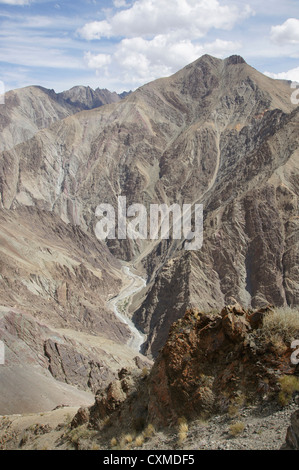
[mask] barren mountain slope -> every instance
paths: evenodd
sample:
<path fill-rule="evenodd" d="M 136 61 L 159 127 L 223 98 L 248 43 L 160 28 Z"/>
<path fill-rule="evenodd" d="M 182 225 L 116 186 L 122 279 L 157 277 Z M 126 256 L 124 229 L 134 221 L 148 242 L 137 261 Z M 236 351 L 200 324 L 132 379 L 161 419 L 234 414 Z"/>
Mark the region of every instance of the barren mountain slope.
<path fill-rule="evenodd" d="M 0 184 L 1 206 L 9 211 L 29 207 L 55 214 L 67 223 L 78 225 L 94 238 L 95 210 L 98 204 L 110 202 L 116 207 L 117 195 L 127 195 L 128 204 L 141 202 L 148 208 L 151 203 L 203 203 L 205 212 L 204 246 L 200 251 L 187 253 L 178 241 L 109 241 L 108 246 L 116 257 L 132 261 L 147 272 L 149 280 L 148 291 L 139 296 L 145 301 L 135 315 L 135 321 L 150 335 L 146 350 L 154 355 L 165 342 L 171 323 L 184 314 L 186 307 L 196 305 L 201 308 L 220 307 L 232 297 L 246 306 L 268 303 L 299 305 L 298 278 L 298 109 L 291 102 L 291 89 L 288 83 L 269 79 L 247 65 L 241 57 L 234 56 L 224 61 L 208 56 L 203 57 L 173 76 L 147 84 L 120 102 L 90 111 L 84 111 L 58 122 L 36 134 L 32 139 L 0 155 Z"/>
<path fill-rule="evenodd" d="M 242 58 L 234 56 L 224 61 L 205 56 L 171 77 L 147 84 L 119 103 L 72 116 L 39 133 L 31 140 L 2 155 L 0 192 L 3 206 L 8 209 L 23 206 L 32 206 L 55 212 L 66 222 L 74 223 L 92 232 L 95 225 L 95 209 L 99 203 L 109 202 L 116 206 L 117 195 L 127 195 L 128 203 L 141 202 L 147 206 L 153 202 L 203 203 L 205 211 L 204 249 L 187 255 L 178 242 L 125 242 L 109 241 L 110 250 L 119 258 L 132 259 L 146 269 L 151 281 L 149 294 L 134 319 L 150 335 L 148 349 L 155 354 L 164 341 L 171 323 L 184 313 L 187 306 L 195 302 L 203 308 L 221 306 L 232 296 L 247 306 L 267 303 L 298 305 L 297 236 L 298 113 L 291 101 L 291 90 L 288 83 L 269 79 L 247 65 Z"/>
<path fill-rule="evenodd" d="M 269 115 L 271 121 L 268 125 L 270 130 L 276 129 L 273 135 L 266 135 L 256 150 L 246 152 L 246 144 L 250 148 L 257 135 L 263 135 L 264 130 L 258 130 L 250 142 L 248 135 L 239 135 L 233 146 L 223 150 L 223 155 L 235 148 L 239 158 L 223 158 L 214 188 L 203 201 L 205 210 L 204 233 L 204 241 L 202 251 L 187 253 L 182 251 L 175 260 L 168 261 L 160 271 L 142 306 L 134 317 L 149 334 L 148 348 L 155 354 L 164 343 L 169 326 L 184 313 L 186 306 L 197 306 L 207 310 L 225 305 L 235 299 L 244 305 L 256 307 L 267 304 L 298 306 L 299 300 L 298 255 L 298 182 L 299 162 L 298 141 L 299 113 L 296 111 L 289 116 L 281 117 L 280 113 Z"/>
<path fill-rule="evenodd" d="M 1 396 L 0 401 L 0 414 L 28 412 L 49 410 L 60 404 L 79 405 L 93 395 L 80 393 L 84 391 L 94 392 L 112 379 L 122 366 L 132 367 L 143 366 L 142 359 L 137 359 L 138 353 L 126 347 L 131 331 L 108 309 L 106 302 L 120 289 L 122 282 L 120 264 L 112 256 L 105 245 L 93 240 L 78 227 L 67 225 L 56 216 L 48 212 L 39 212 L 31 208 L 12 211 L 0 211 L 0 299 L 0 339 L 5 342 L 5 364 L 0 367 Z"/>
<path fill-rule="evenodd" d="M 64 92 L 57 94 L 53 90 L 49 90 L 38 86 L 32 86 L 21 89 L 10 91 L 5 94 L 5 104 L 0 106 L 0 130 L 1 134 L 0 151 L 6 150 L 11 148 L 18 144 L 31 138 L 41 129 L 47 127 L 53 123 L 66 117 L 76 113 L 84 109 L 92 109 L 107 104 L 119 101 L 122 98 L 118 94 L 99 89 L 93 90 L 89 87 L 78 86 Z"/>

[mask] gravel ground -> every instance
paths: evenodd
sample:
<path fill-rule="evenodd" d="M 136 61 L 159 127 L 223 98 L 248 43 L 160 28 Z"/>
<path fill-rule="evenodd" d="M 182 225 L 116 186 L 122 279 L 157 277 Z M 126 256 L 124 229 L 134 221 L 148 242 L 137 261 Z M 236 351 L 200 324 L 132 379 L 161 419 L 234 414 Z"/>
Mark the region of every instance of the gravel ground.
<path fill-rule="evenodd" d="M 131 443 L 121 446 L 118 450 L 253 450 L 279 450 L 285 442 L 287 429 L 290 424 L 290 417 L 298 408 L 298 403 L 293 403 L 284 409 L 272 406 L 243 408 L 233 417 L 228 415 L 216 416 L 207 421 L 195 421 L 188 426 L 180 443 L 178 426 L 164 431 L 153 432 L 151 436 L 143 439 L 141 444 L 137 446 L 136 435 Z M 0 418 L 0 449 L 13 449 L 17 448 L 28 449 L 74 449 L 69 440 L 62 439 L 67 429 L 66 420 L 72 418 L 77 410 L 73 408 L 67 408 L 37 415 L 32 414 L 23 416 L 19 415 Z M 112 450 L 108 442 L 103 443 L 103 434 L 90 434 L 80 442 L 79 449 Z M 238 433 L 234 437 L 231 433 L 231 426 L 237 423 L 241 423 L 238 427 Z"/>
<path fill-rule="evenodd" d="M 295 403 L 283 409 L 275 409 L 271 406 L 262 408 L 255 407 L 242 409 L 236 416 L 232 417 L 226 415 L 214 417 L 207 422 L 195 422 L 190 425 L 185 439 L 182 444 L 178 444 L 178 433 L 167 435 L 159 432 L 143 445 L 143 449 L 165 449 L 202 450 L 279 450 L 285 442 L 287 429 L 290 424 L 290 417 L 298 408 L 298 404 Z M 237 422 L 242 423 L 240 433 L 235 436 L 231 436 L 230 427 Z"/>

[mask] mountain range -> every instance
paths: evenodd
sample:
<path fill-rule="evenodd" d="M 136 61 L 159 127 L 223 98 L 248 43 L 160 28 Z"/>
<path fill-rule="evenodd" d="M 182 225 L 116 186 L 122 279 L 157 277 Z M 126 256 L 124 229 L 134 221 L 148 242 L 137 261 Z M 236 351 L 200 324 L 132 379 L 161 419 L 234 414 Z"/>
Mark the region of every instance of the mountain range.
<path fill-rule="evenodd" d="M 0 369 L 0 380 L 7 384 L 0 403 L 0 413 L 7 409 L 9 399 L 13 413 L 23 409 L 41 411 L 40 389 L 28 399 L 29 392 L 11 401 L 16 389 L 34 390 L 37 382 L 48 392 L 46 409 L 71 396 L 61 384 L 72 388 L 72 403 L 92 401 L 91 394 L 115 377 L 120 366 L 143 367 L 150 365 L 166 342 L 171 326 L 191 308 L 209 312 L 239 301 L 244 308 L 259 308 L 267 305 L 299 307 L 299 216 L 298 207 L 299 185 L 299 111 L 291 100 L 292 91 L 290 82 L 270 79 L 252 68 L 238 55 L 222 60 L 205 55 L 172 76 L 146 84 L 132 93 L 120 95 L 103 90 L 78 87 L 60 94 L 38 87 L 31 87 L 6 93 L 5 105 L 0 106 L 1 149 L 0 160 L 0 298 L 0 333 L 7 347 L 7 364 Z M 185 251 L 184 240 L 111 240 L 102 243 L 95 237 L 96 207 L 107 202 L 117 209 L 117 197 L 126 195 L 128 204 L 141 203 L 147 208 L 152 204 L 202 204 L 204 209 L 203 247 L 196 251 Z M 146 280 L 146 287 L 134 295 L 123 308 L 146 338 L 141 354 L 127 347 L 132 330 L 109 309 L 108 302 L 130 283 L 123 269 L 124 264 Z"/>

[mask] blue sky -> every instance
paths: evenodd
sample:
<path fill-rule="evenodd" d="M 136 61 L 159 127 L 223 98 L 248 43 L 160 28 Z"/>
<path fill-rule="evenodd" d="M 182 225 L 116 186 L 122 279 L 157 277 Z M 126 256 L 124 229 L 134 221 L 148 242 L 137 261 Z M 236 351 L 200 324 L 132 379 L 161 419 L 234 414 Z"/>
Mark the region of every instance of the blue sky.
<path fill-rule="evenodd" d="M 275 78 L 285 78 L 299 82 L 299 0 L 238 0 L 80 0 L 53 0 L 0 0 L 0 81 L 4 82 L 6 90 L 31 85 L 41 85 L 59 92 L 77 85 L 105 88 L 118 92 L 133 89 L 156 78 L 170 75 L 207 52 L 221 58 L 234 54 L 241 54 L 249 64 Z"/>

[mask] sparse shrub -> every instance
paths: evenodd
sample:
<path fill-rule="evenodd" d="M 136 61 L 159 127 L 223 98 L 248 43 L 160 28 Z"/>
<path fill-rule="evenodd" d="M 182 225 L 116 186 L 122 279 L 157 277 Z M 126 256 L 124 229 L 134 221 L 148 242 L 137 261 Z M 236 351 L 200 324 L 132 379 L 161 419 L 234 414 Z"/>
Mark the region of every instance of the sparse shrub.
<path fill-rule="evenodd" d="M 180 432 L 178 436 L 178 445 L 180 446 L 186 441 L 187 437 L 187 433 L 185 432 Z"/>
<path fill-rule="evenodd" d="M 287 406 L 291 401 L 294 393 L 299 391 L 299 380 L 297 377 L 293 376 L 284 376 L 279 379 L 280 387 L 281 385 L 281 390 L 278 397 L 279 402 L 282 407 Z"/>
<path fill-rule="evenodd" d="M 155 427 L 151 424 L 149 424 L 144 431 L 143 434 L 145 438 L 150 438 L 154 433 L 155 435 Z"/>
<path fill-rule="evenodd" d="M 121 450 L 125 450 L 129 447 L 127 446 L 132 443 L 134 439 L 132 435 L 131 434 L 127 434 L 127 435 L 121 437 L 119 443 L 118 448 Z"/>
<path fill-rule="evenodd" d="M 178 426 L 182 425 L 183 424 L 187 424 L 187 419 L 185 417 L 182 417 L 178 418 Z"/>
<path fill-rule="evenodd" d="M 116 438 L 112 438 L 110 443 L 111 447 L 111 448 L 115 448 L 117 445 L 117 439 Z"/>
<path fill-rule="evenodd" d="M 142 447 L 144 443 L 144 437 L 142 435 L 138 435 L 135 441 L 136 448 L 137 447 Z"/>
<path fill-rule="evenodd" d="M 91 447 L 91 450 L 94 451 L 99 451 L 100 449 L 99 445 L 94 443 L 93 443 Z"/>
<path fill-rule="evenodd" d="M 239 414 L 240 410 L 244 405 L 246 401 L 246 398 L 244 394 L 240 393 L 238 393 L 240 394 L 231 400 L 231 403 L 228 408 L 228 414 L 231 418 L 235 417 Z"/>
<path fill-rule="evenodd" d="M 243 407 L 246 402 L 246 398 L 245 394 L 241 393 L 239 393 L 239 394 L 235 399 L 234 401 L 238 406 Z"/>
<path fill-rule="evenodd" d="M 243 432 L 245 428 L 245 424 L 243 422 L 239 421 L 240 422 L 236 422 L 230 425 L 229 430 L 231 436 L 234 437 L 238 436 L 239 435 Z"/>
<path fill-rule="evenodd" d="M 89 430 L 86 426 L 87 425 L 82 425 L 68 432 L 67 437 L 70 442 L 75 446 L 77 447 L 79 444 L 80 440 L 87 440 L 91 439 L 95 436 L 96 432 L 96 431 Z"/>
<path fill-rule="evenodd" d="M 282 341 L 290 344 L 293 340 L 298 338 L 299 334 L 299 311 L 294 309 L 288 308 L 276 308 L 274 311 L 268 314 L 264 317 L 262 331 L 265 336 L 270 339 L 274 342 L 278 343 Z"/>
<path fill-rule="evenodd" d="M 189 428 L 187 423 L 181 423 L 179 427 L 179 432 L 183 433 L 187 433 Z"/>
<path fill-rule="evenodd" d="M 228 414 L 231 418 L 237 416 L 239 412 L 239 408 L 235 405 L 231 404 L 228 409 Z"/>
<path fill-rule="evenodd" d="M 149 371 L 147 367 L 144 367 L 142 370 L 141 376 L 142 378 L 146 378 L 149 374 Z"/>
<path fill-rule="evenodd" d="M 102 428 L 103 428 L 109 425 L 110 423 L 111 425 L 110 420 L 110 416 L 106 416 L 106 417 L 102 419 L 99 423 L 99 427 Z"/>
<path fill-rule="evenodd" d="M 188 433 L 189 428 L 188 423 L 185 417 L 182 417 L 178 419 L 179 432 L 178 433 L 178 444 L 181 445 L 186 441 Z"/>
<path fill-rule="evenodd" d="M 124 438 L 125 442 L 127 443 L 131 443 L 133 442 L 133 438 L 131 434 L 127 434 Z"/>

